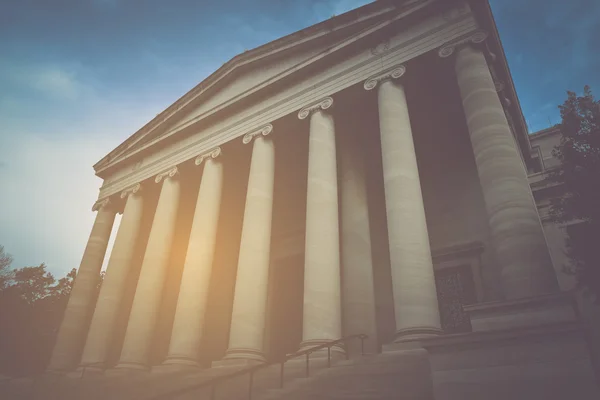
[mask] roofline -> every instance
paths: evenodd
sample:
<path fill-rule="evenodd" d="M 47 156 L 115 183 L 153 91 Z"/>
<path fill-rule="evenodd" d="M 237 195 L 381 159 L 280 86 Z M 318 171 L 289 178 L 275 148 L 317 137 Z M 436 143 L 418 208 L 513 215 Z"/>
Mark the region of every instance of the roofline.
<path fill-rule="evenodd" d="M 92 166 L 97 174 L 101 169 L 100 164 L 109 160 L 112 155 L 140 135 L 159 126 L 171 117 L 189 101 L 206 87 L 223 77 L 227 75 L 236 67 L 244 62 L 251 61 L 258 58 L 265 53 L 286 45 L 295 42 L 298 37 L 306 37 L 321 32 L 322 28 L 332 24 L 331 28 L 335 28 L 346 23 L 354 21 L 362 14 L 368 14 L 372 9 L 371 17 L 375 17 L 378 15 L 375 11 L 380 10 L 384 13 L 386 9 L 398 3 L 409 3 L 415 0 L 407 0 L 403 1 L 393 0 L 377 0 L 355 9 L 346 12 L 269 42 L 255 48 L 236 55 L 208 76 L 130 136 L 117 146 L 101 159 Z"/>
<path fill-rule="evenodd" d="M 536 139 L 540 137 L 547 136 L 560 133 L 560 126 L 561 125 L 558 124 L 551 126 L 538 131 L 530 134 L 530 139 Z"/>
<path fill-rule="evenodd" d="M 510 69 L 491 7 L 488 0 L 467 0 L 475 13 L 479 9 L 480 11 L 478 16 L 484 18 L 489 25 L 490 31 L 497 45 L 499 54 L 498 61 L 498 65 L 502 68 L 505 73 L 506 83 L 506 88 L 510 89 L 511 93 L 510 100 L 514 102 L 513 117 L 517 117 L 514 122 L 518 132 L 516 132 L 520 143 L 521 152 L 524 160 L 528 166 L 531 162 L 531 145 L 529 138 L 528 128 L 526 123 Z"/>

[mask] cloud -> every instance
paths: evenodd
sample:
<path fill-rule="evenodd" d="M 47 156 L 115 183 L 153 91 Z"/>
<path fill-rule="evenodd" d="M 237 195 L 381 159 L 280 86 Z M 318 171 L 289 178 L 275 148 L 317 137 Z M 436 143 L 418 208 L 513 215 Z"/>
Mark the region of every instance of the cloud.
<path fill-rule="evenodd" d="M 33 65 L 14 64 L 10 65 L 5 64 L 0 66 L 0 71 L 5 77 L 5 79 L 18 89 L 32 91 L 37 95 L 41 95 L 52 98 L 64 100 L 77 100 L 88 88 L 78 79 L 77 74 L 76 67 L 69 67 L 57 64 Z"/>
<path fill-rule="evenodd" d="M 72 268 L 77 268 L 94 219 L 91 207 L 95 200 L 101 180 L 94 176 L 89 161 L 100 158 L 107 147 L 100 138 L 88 137 L 71 137 L 65 140 L 59 140 L 32 135 L 22 135 L 19 139 L 12 141 L 8 161 L 11 165 L 10 170 L 0 169 L 3 198 L 0 216 L 0 242 L 15 255 L 15 267 L 38 264 L 45 261 L 53 273 L 62 275 Z"/>

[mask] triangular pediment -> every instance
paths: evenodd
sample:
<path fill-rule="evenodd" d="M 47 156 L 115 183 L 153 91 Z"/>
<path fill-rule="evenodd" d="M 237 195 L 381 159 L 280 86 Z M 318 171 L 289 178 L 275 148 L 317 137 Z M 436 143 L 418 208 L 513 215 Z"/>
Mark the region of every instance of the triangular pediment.
<path fill-rule="evenodd" d="M 239 55 L 229 61 L 120 145 L 94 166 L 97 174 L 121 163 L 135 160 L 137 155 L 158 143 L 164 135 L 178 127 L 203 118 L 223 109 L 245 97 L 264 89 L 274 83 L 299 73 L 313 62 L 328 57 L 335 57 L 336 52 L 353 43 L 353 39 L 359 36 L 364 37 L 365 33 L 376 34 L 378 26 L 399 12 L 406 13 L 412 7 L 416 9 L 434 0 L 413 0 L 404 2 L 378 1 L 328 20 Z"/>

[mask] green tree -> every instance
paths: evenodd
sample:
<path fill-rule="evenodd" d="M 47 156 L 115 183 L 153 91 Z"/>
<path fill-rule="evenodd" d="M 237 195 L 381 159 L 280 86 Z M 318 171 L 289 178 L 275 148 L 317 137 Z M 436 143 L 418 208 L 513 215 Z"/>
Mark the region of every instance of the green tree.
<path fill-rule="evenodd" d="M 566 195 L 552 200 L 551 215 L 556 222 L 578 222 L 576 229 L 570 229 L 567 244 L 567 252 L 573 266 L 565 270 L 577 276 L 578 284 L 599 301 L 600 297 L 600 102 L 595 100 L 589 87 L 585 86 L 582 97 L 573 92 L 567 92 L 568 96 L 563 105 L 559 106 L 562 121 L 559 125 L 561 136 L 560 144 L 553 149 L 553 155 L 561 161 L 561 167 L 550 173 L 550 180 L 563 185 Z"/>

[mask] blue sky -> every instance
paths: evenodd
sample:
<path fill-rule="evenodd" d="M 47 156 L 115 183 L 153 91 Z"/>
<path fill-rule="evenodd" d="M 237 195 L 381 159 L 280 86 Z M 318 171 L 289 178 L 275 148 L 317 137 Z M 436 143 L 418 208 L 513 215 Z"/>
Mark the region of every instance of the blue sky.
<path fill-rule="evenodd" d="M 51 271 L 60 276 L 79 264 L 94 218 L 91 208 L 101 182 L 93 173 L 91 165 L 234 55 L 369 2 L 365 0 L 316 0 L 294 1 L 270 0 L 224 0 L 217 2 L 190 0 L 7 0 L 0 4 L 0 242 L 15 257 L 14 268 L 47 262 Z M 567 89 L 578 91 L 587 83 L 600 92 L 600 2 L 593 0 L 491 0 L 492 5 L 524 113 L 532 132 L 559 121 L 556 105 L 563 101 Z"/>

